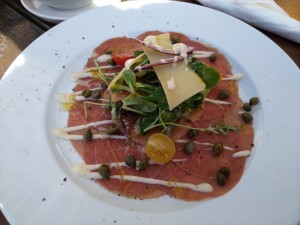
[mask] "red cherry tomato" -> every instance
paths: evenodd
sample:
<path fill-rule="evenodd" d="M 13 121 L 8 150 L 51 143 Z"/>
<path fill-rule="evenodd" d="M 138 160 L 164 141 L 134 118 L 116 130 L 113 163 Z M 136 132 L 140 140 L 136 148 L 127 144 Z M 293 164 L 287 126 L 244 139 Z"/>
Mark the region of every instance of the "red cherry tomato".
<path fill-rule="evenodd" d="M 133 52 L 126 51 L 124 52 L 118 52 L 112 55 L 113 60 L 119 65 L 124 66 L 125 62 L 129 59 L 134 58 L 134 56 Z"/>
<path fill-rule="evenodd" d="M 139 45 L 135 44 L 122 44 L 112 49 L 112 57 L 115 62 L 119 65 L 124 66 L 125 62 L 129 59 L 135 58 L 134 57 L 134 52 L 140 49 L 141 49 Z"/>

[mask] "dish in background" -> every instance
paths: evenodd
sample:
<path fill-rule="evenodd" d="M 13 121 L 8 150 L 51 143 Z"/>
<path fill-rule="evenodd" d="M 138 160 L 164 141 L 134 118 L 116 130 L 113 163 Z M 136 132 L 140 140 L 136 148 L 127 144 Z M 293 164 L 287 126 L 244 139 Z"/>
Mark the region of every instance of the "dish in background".
<path fill-rule="evenodd" d="M 122 0 L 94 0 L 93 3 L 81 8 L 70 10 L 65 10 L 54 8 L 51 7 L 37 0 L 20 0 L 25 9 L 29 11 L 29 12 L 43 20 L 54 23 L 59 23 L 63 21 L 79 14 L 95 8 L 103 6 L 120 2 Z"/>
<path fill-rule="evenodd" d="M 50 7 L 59 10 L 74 10 L 82 8 L 87 7 L 87 6 L 92 4 L 93 0 L 37 0 L 37 1 Z"/>

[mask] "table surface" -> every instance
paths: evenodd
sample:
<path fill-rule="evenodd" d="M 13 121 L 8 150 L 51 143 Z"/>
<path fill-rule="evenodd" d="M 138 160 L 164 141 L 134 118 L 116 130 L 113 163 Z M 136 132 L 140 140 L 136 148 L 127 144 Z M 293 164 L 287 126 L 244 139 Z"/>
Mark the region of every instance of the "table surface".
<path fill-rule="evenodd" d="M 13 61 L 25 48 L 42 34 L 56 25 L 56 24 L 43 21 L 28 12 L 21 4 L 19 0 L 2 0 L 0 3 L 0 79 Z M 300 69 L 300 44 L 288 40 L 271 33 L 258 29 L 272 40 L 285 51 Z M 274 0 L 280 6 L 294 19 L 300 20 L 300 0 Z M 2 213 L 0 213 L 0 225 L 9 225 Z M 187 2 L 195 4 L 200 4 L 192 0 L 183 0 L 183 2 Z"/>

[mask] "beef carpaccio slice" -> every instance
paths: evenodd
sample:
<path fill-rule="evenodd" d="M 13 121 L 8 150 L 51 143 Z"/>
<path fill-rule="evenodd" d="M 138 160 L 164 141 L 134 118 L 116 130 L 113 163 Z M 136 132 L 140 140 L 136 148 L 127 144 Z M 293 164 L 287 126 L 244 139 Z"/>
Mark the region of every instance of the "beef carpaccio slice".
<path fill-rule="evenodd" d="M 204 183 L 208 183 L 212 185 L 214 190 L 208 193 L 197 192 L 189 189 L 169 187 L 152 184 L 147 184 L 134 182 L 122 181 L 116 179 L 102 180 L 97 181 L 105 188 L 120 195 L 144 199 L 147 198 L 155 198 L 166 194 L 176 198 L 191 201 L 197 201 L 222 195 L 234 187 L 238 182 L 242 176 L 246 160 L 246 157 L 232 157 L 233 153 L 244 150 L 251 150 L 253 145 L 254 131 L 252 126 L 243 122 L 240 114 L 242 102 L 238 94 L 238 86 L 236 81 L 229 81 L 221 80 L 217 87 L 214 88 L 207 97 L 213 99 L 217 99 L 219 94 L 222 89 L 228 89 L 231 95 L 227 101 L 231 103 L 230 105 L 221 105 L 209 103 L 205 103 L 204 110 L 199 110 L 192 114 L 188 122 L 191 126 L 203 128 L 223 122 L 230 125 L 243 127 L 237 132 L 230 132 L 226 135 L 218 134 L 213 134 L 209 132 L 201 132 L 194 140 L 196 146 L 193 154 L 189 155 L 184 151 L 184 142 L 189 139 L 186 134 L 187 129 L 177 129 L 180 135 L 175 135 L 178 140 L 174 140 L 176 145 L 176 153 L 174 159 L 182 159 L 176 162 L 172 161 L 163 165 L 150 165 L 146 170 L 140 171 L 125 167 L 112 169 L 111 174 L 126 175 L 133 175 L 170 181 L 184 182 L 196 184 Z M 135 142 L 128 143 L 124 140 L 109 139 L 99 140 L 93 140 L 89 142 L 79 141 L 72 141 L 73 146 L 81 156 L 86 164 L 93 164 L 100 163 L 109 164 L 113 162 L 124 162 L 126 155 L 133 155 L 139 160 L 146 158 L 144 142 L 137 137 Z M 69 111 L 68 126 L 74 126 L 102 120 L 111 119 L 111 113 L 106 111 L 104 107 L 90 104 L 87 109 L 89 117 L 85 118 L 84 107 L 82 102 L 77 102 Z M 84 68 L 87 69 L 95 66 L 93 60 L 109 49 L 118 51 L 122 50 L 135 51 L 143 48 L 138 42 L 126 37 L 116 37 L 108 40 L 96 47 Z M 223 77 L 227 75 L 232 74 L 230 65 L 224 56 L 215 49 L 192 40 L 182 34 L 173 32 L 169 32 L 172 37 L 180 37 L 180 42 L 192 47 L 197 51 L 212 51 L 216 52 L 218 57 L 216 61 L 212 62 L 206 58 L 199 60 L 216 68 Z M 224 186 L 220 186 L 216 180 L 216 173 L 223 166 L 230 168 L 231 172 Z M 77 91 L 101 85 L 99 81 L 95 81 L 89 78 L 85 78 L 83 82 L 79 82 L 73 91 Z M 224 150 L 221 155 L 215 156 L 212 152 L 212 147 L 206 144 L 208 143 L 213 144 L 220 141 L 234 150 Z M 137 38 L 142 40 L 149 35 L 156 35 L 162 33 L 159 31 L 152 31 L 141 34 Z M 104 72 L 115 72 L 122 69 L 118 68 L 116 69 L 108 69 Z M 94 133 L 100 132 L 97 128 L 93 128 Z M 106 65 L 106 63 L 99 63 L 99 65 Z M 145 136 L 140 138 L 145 141 Z M 83 133 L 83 130 L 76 133 Z"/>

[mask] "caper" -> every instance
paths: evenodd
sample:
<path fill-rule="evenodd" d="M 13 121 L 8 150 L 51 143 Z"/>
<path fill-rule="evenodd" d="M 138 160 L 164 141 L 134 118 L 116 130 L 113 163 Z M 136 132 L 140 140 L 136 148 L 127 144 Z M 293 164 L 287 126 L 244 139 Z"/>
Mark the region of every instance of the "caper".
<path fill-rule="evenodd" d="M 217 55 L 213 53 L 213 54 L 209 56 L 210 63 L 211 62 L 215 62 L 217 58 Z"/>
<path fill-rule="evenodd" d="M 174 44 L 179 43 L 180 42 L 180 38 L 177 36 L 171 38 L 171 43 Z"/>
<path fill-rule="evenodd" d="M 87 89 L 83 91 L 82 90 L 82 95 L 86 98 L 88 98 L 92 96 L 92 90 Z"/>
<path fill-rule="evenodd" d="M 137 168 L 137 170 L 143 170 L 147 168 L 149 164 L 149 160 L 147 158 L 142 160 L 138 163 Z"/>
<path fill-rule="evenodd" d="M 116 64 L 116 63 L 113 59 L 109 59 L 108 61 L 107 59 L 107 63 L 112 66 L 115 66 Z"/>
<path fill-rule="evenodd" d="M 110 175 L 110 170 L 109 166 L 108 166 L 104 164 L 103 164 L 99 167 L 98 171 L 99 173 L 103 178 L 104 179 L 109 179 Z"/>
<path fill-rule="evenodd" d="M 253 121 L 253 117 L 250 113 L 244 112 L 243 114 L 242 112 L 242 117 L 245 123 L 251 123 Z"/>
<path fill-rule="evenodd" d="M 102 82 L 100 86 L 101 86 L 101 89 L 105 89 L 109 86 L 104 82 Z"/>
<path fill-rule="evenodd" d="M 250 104 L 248 103 L 244 103 L 243 106 L 243 110 L 249 112 L 253 109 L 252 108 Z"/>
<path fill-rule="evenodd" d="M 125 164 L 129 167 L 134 168 L 136 168 L 136 158 L 134 156 L 130 155 L 126 156 L 125 160 Z"/>
<path fill-rule="evenodd" d="M 222 153 L 224 148 L 223 147 L 223 143 L 222 142 L 218 142 L 214 144 L 212 150 L 214 155 L 218 155 L 217 156 L 221 154 Z"/>
<path fill-rule="evenodd" d="M 88 129 L 84 132 L 83 137 L 83 139 L 87 142 L 91 141 L 93 136 L 93 134 L 90 129 Z"/>
<path fill-rule="evenodd" d="M 198 130 L 194 129 L 190 129 L 187 134 L 190 139 L 192 139 L 198 136 L 199 132 Z"/>
<path fill-rule="evenodd" d="M 145 75 L 147 73 L 143 70 L 139 71 L 138 71 L 135 73 L 136 77 L 141 77 Z"/>
<path fill-rule="evenodd" d="M 190 141 L 186 142 L 186 143 L 184 147 L 185 150 L 187 154 L 192 154 L 194 151 L 195 145 L 194 141 Z"/>
<path fill-rule="evenodd" d="M 230 94 L 230 92 L 226 89 L 222 89 L 219 94 L 219 96 L 218 96 L 220 100 L 225 100 L 229 98 Z"/>
<path fill-rule="evenodd" d="M 171 122 L 172 122 L 177 119 L 177 117 L 176 112 L 167 111 L 163 111 L 165 112 L 162 112 L 161 116 L 161 120 L 166 123 Z"/>
<path fill-rule="evenodd" d="M 118 127 L 112 125 L 112 126 L 107 127 L 106 129 L 106 133 L 110 135 L 114 133 L 115 133 L 118 128 Z"/>
<path fill-rule="evenodd" d="M 112 54 L 112 50 L 106 50 L 104 54 L 108 54 L 111 55 Z"/>
<path fill-rule="evenodd" d="M 98 88 L 97 90 L 92 91 L 92 95 L 90 96 L 94 99 L 98 99 L 101 98 L 101 92 Z"/>
<path fill-rule="evenodd" d="M 227 167 L 221 167 L 219 170 L 219 172 L 223 173 L 225 177 L 228 177 L 230 174 L 230 169 Z"/>
<path fill-rule="evenodd" d="M 259 101 L 258 97 L 252 97 L 251 99 L 250 97 L 249 104 L 252 105 L 256 105 L 260 102 Z"/>
<path fill-rule="evenodd" d="M 218 171 L 217 173 L 216 180 L 217 178 L 217 182 L 220 186 L 224 186 L 226 183 L 226 176 L 222 173 Z"/>

